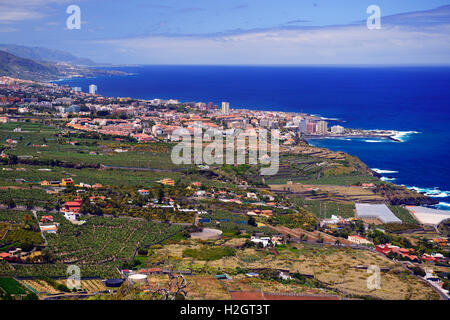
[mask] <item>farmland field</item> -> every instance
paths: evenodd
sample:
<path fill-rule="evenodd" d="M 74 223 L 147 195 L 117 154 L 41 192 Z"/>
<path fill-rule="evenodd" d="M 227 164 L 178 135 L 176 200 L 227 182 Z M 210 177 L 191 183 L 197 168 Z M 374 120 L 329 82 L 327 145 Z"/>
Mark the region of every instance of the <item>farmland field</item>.
<path fill-rule="evenodd" d="M 69 177 L 73 178 L 76 184 L 82 182 L 90 184 L 99 183 L 103 185 L 118 185 L 145 186 L 164 178 L 169 178 L 176 179 L 181 176 L 181 172 L 167 172 L 145 171 L 111 170 L 102 170 L 91 168 L 82 168 L 82 169 L 54 167 L 50 166 L 10 165 L 4 167 L 13 169 L 12 171 L 2 171 L 2 175 L 4 179 L 3 185 L 10 186 L 27 186 L 27 183 L 17 183 L 14 179 L 23 179 L 30 182 L 40 182 L 44 180 L 51 181 L 61 181 L 61 179 Z M 49 197 L 44 191 L 39 190 L 43 195 L 45 199 Z M 26 171 L 16 171 L 15 169 L 20 167 L 26 169 Z M 6 200 L 9 191 L 4 191 Z"/>
<path fill-rule="evenodd" d="M 12 278 L 0 278 L 0 288 L 4 290 L 7 294 L 11 295 L 22 294 L 27 294 L 26 290 L 25 290 L 21 284 L 14 279 Z"/>
<path fill-rule="evenodd" d="M 364 250 L 353 250 L 348 248 L 322 247 L 305 244 L 279 247 L 277 257 L 269 252 L 250 248 L 237 249 L 235 256 L 225 256 L 215 261 L 206 261 L 190 257 L 186 257 L 183 253 L 185 249 L 201 249 L 201 246 L 191 241 L 187 244 L 167 245 L 160 249 L 155 251 L 150 258 L 155 261 L 169 255 L 178 269 L 190 268 L 204 273 L 215 274 L 226 272 L 234 278 L 236 274 L 236 268 L 251 270 L 255 268 L 286 269 L 304 274 L 312 274 L 315 279 L 327 284 L 329 288 L 345 294 L 361 296 L 371 296 L 378 299 L 439 299 L 438 295 L 425 283 L 413 277 L 397 263 L 375 253 Z M 370 265 L 370 263 L 382 267 L 388 267 L 390 271 L 381 273 L 381 290 L 371 290 L 367 288 L 367 271 L 354 268 L 359 265 Z M 248 280 L 256 285 L 255 289 L 266 288 L 269 283 L 258 280 Z M 214 245 L 228 246 L 228 242 L 219 239 Z M 305 288 L 297 285 L 297 292 L 303 292 Z M 283 286 L 278 283 L 277 287 L 281 290 Z M 270 289 L 264 289 L 271 291 L 276 289 Z"/>
<path fill-rule="evenodd" d="M 407 209 L 401 206 L 389 206 L 389 208 L 394 214 L 396 216 L 404 223 L 410 223 L 415 224 L 419 223 L 417 221 L 411 214 Z"/>
<path fill-rule="evenodd" d="M 354 217 L 354 209 L 355 207 L 353 203 L 345 203 L 326 201 L 305 200 L 300 202 L 304 207 L 306 209 L 317 217 L 320 218 L 325 218 L 323 217 L 331 218 L 331 215 L 335 215 L 340 216 L 344 218 L 349 218 Z"/>
<path fill-rule="evenodd" d="M 182 227 L 164 224 L 149 222 L 141 219 L 123 218 L 97 217 L 86 217 L 87 223 L 77 227 L 64 219 L 58 216 L 60 224 L 58 234 L 52 234 L 47 236 L 49 247 L 54 252 L 57 262 L 66 263 L 76 263 L 80 265 L 88 265 L 93 264 L 98 265 L 111 262 L 116 265 L 132 259 L 137 248 L 143 246 L 148 246 L 158 243 L 182 230 Z"/>
<path fill-rule="evenodd" d="M 149 147 L 144 148 L 137 143 L 129 142 L 116 142 L 110 137 L 101 136 L 97 138 L 80 137 L 64 136 L 59 129 L 35 123 L 10 123 L 6 124 L 0 124 L 0 143 L 10 139 L 18 142 L 8 147 L 7 153 L 11 155 L 26 156 L 44 162 L 49 162 L 57 160 L 64 162 L 95 166 L 101 164 L 113 166 L 121 166 L 143 168 L 172 169 L 180 167 L 173 164 L 170 160 L 170 150 L 168 146 L 163 144 L 155 144 Z M 12 130 L 17 127 L 21 127 L 22 132 L 13 132 Z M 126 150 L 128 152 L 115 152 L 116 149 Z"/>

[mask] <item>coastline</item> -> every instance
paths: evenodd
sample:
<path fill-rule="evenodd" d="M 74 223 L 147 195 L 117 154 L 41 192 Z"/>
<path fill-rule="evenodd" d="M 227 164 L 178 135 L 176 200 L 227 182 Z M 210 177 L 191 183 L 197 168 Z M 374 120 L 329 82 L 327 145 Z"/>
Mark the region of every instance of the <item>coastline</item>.
<path fill-rule="evenodd" d="M 373 138 L 386 139 L 390 140 L 394 142 L 403 142 L 402 140 L 398 139 L 391 135 L 386 135 L 366 134 L 359 134 L 355 135 L 349 134 L 334 134 L 330 135 L 306 135 L 302 137 L 305 139 L 327 139 L 342 138 L 346 138 L 350 139 L 355 138 Z"/>
<path fill-rule="evenodd" d="M 373 175 L 379 179 L 383 182 L 392 184 L 399 187 L 403 187 L 411 191 L 422 195 L 430 200 L 425 204 L 420 204 L 420 205 L 437 209 L 443 210 L 450 211 L 450 203 L 439 201 L 439 198 L 444 198 L 448 196 L 446 191 L 441 191 L 436 187 L 432 188 L 424 187 L 408 186 L 404 184 L 394 183 L 396 179 L 391 177 L 390 175 L 385 176 L 382 174 L 393 174 L 398 173 L 398 171 L 386 170 L 382 170 L 375 168 L 371 168 L 368 166 L 373 173 Z M 304 137 L 304 142 L 308 145 L 313 147 L 317 147 L 311 144 L 308 140 L 312 140 L 348 138 L 367 138 L 374 137 L 392 140 L 396 142 L 404 142 L 396 140 L 389 136 L 370 136 L 366 135 L 354 136 L 349 137 L 348 135 L 334 135 L 332 136 L 312 136 Z M 331 149 L 323 147 L 318 147 L 324 149 L 331 150 Z M 348 154 L 352 155 L 352 154 L 345 152 Z M 366 164 L 362 161 L 366 166 Z"/>
<path fill-rule="evenodd" d="M 373 130 L 368 130 L 366 131 L 381 132 L 385 131 L 390 133 L 382 134 L 372 134 L 368 133 L 362 134 L 336 134 L 320 136 L 321 135 L 311 135 L 305 136 L 305 139 L 337 139 L 341 138 L 348 139 L 385 139 L 394 142 L 401 143 L 406 141 L 400 138 L 408 135 L 412 133 L 420 133 L 416 131 L 407 131 L 385 130 L 379 130 L 375 129 Z M 295 114 L 304 114 L 313 117 L 321 119 L 325 119 L 329 121 L 346 122 L 346 121 L 342 119 L 332 118 L 316 114 L 310 114 L 303 112 L 282 111 L 280 110 L 275 111 L 252 109 L 247 108 L 249 107 L 241 108 L 237 107 L 233 110 L 249 110 L 257 112 L 267 112 Z M 426 192 L 418 192 L 416 187 L 410 187 L 400 184 L 394 184 L 398 186 L 403 186 L 407 188 L 412 191 L 419 193 L 426 196 Z M 86 76 L 78 77 L 73 77 L 66 80 L 75 80 L 78 78 L 84 78 L 88 79 L 95 78 L 99 78 L 103 76 L 101 75 L 91 77 Z M 389 179 L 389 177 L 384 177 L 378 173 L 374 173 L 381 178 L 385 178 L 385 182 L 393 183 L 391 182 L 395 179 Z M 146 98 L 139 97 L 135 97 L 135 99 L 142 100 L 148 100 L 153 99 L 148 97 Z M 433 189 L 431 188 L 421 187 L 424 189 Z M 62 82 L 65 80 L 61 80 L 57 82 Z M 154 95 L 153 98 L 154 98 L 158 95 Z M 372 142 L 378 142 L 377 140 Z M 435 201 L 434 198 L 430 197 Z M 450 207 L 447 208 L 450 210 Z"/>

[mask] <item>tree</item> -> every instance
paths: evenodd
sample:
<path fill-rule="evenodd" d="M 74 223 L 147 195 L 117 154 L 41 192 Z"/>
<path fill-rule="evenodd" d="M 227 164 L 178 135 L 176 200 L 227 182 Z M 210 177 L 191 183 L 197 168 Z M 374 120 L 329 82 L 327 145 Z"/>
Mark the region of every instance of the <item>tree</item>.
<path fill-rule="evenodd" d="M 9 158 L 9 163 L 10 165 L 14 165 L 18 163 L 18 157 L 15 155 L 11 155 Z"/>
<path fill-rule="evenodd" d="M 414 275 L 417 275 L 423 277 L 427 274 L 426 273 L 421 267 L 415 266 L 410 269 L 413 271 Z"/>
<path fill-rule="evenodd" d="M 11 209 L 16 207 L 16 205 L 15 201 L 11 198 L 9 198 L 6 203 L 8 207 L 9 208 Z"/>
<path fill-rule="evenodd" d="M 318 243 L 323 243 L 324 239 L 322 235 L 320 233 L 319 236 L 317 240 Z"/>
<path fill-rule="evenodd" d="M 186 290 L 190 284 L 181 273 L 177 275 L 172 271 L 168 272 L 169 282 L 167 286 L 168 287 L 155 289 L 151 288 L 150 291 L 154 298 L 158 298 L 162 300 L 184 300 L 187 295 L 188 294 Z"/>
<path fill-rule="evenodd" d="M 45 248 L 42 252 L 42 257 L 44 262 L 49 263 L 54 263 L 56 260 L 56 258 L 53 252 L 49 248 Z"/>
<path fill-rule="evenodd" d="M 257 226 L 256 219 L 255 221 L 254 217 L 250 216 L 247 223 L 248 225 L 256 227 Z"/>

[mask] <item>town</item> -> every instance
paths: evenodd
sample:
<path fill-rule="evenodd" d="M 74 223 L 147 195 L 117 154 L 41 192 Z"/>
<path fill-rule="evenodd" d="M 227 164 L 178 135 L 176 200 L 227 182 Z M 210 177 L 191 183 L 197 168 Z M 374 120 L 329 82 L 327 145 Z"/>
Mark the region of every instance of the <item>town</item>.
<path fill-rule="evenodd" d="M 301 113 L 231 109 L 229 103 L 181 102 L 175 99 L 142 100 L 124 97 L 108 97 L 97 94 L 97 85 L 91 85 L 87 93 L 78 88 L 1 76 L 0 81 L 0 299 L 211 299 L 260 300 L 273 298 L 341 300 L 346 299 L 449 299 L 449 234 L 450 212 L 429 207 L 436 202 L 425 195 L 380 179 L 379 175 L 354 156 L 308 145 L 307 139 L 313 137 L 372 137 L 394 139 L 398 132 L 391 130 L 356 130 L 333 124 L 318 116 Z M 265 163 L 198 163 L 194 161 L 176 164 L 171 159 L 171 152 L 176 144 L 175 131 L 181 127 L 193 136 L 195 130 L 219 132 L 224 137 L 267 130 L 280 141 L 278 170 L 272 175 L 260 175 Z M 379 268 L 381 282 L 375 291 L 367 286 L 368 271 L 373 265 Z M 81 272 L 78 286 L 69 286 L 67 269 L 71 266 L 78 266 Z M 233 147 L 233 154 L 251 154 L 251 147 L 245 143 L 241 149 Z M 267 150 L 274 150 L 272 141 Z"/>

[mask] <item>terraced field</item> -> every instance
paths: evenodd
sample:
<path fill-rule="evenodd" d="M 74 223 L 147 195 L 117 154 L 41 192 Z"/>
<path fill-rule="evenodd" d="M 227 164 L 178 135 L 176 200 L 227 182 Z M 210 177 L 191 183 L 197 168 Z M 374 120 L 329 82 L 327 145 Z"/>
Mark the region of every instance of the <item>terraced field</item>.
<path fill-rule="evenodd" d="M 49 247 L 54 253 L 58 262 L 69 264 L 76 263 L 80 265 L 91 264 L 120 263 L 132 259 L 137 248 L 141 246 L 148 246 L 159 242 L 179 232 L 182 228 L 178 226 L 174 226 L 149 222 L 142 220 L 126 218 L 87 217 L 87 223 L 77 227 L 64 219 L 58 219 L 61 224 L 57 234 L 48 235 Z"/>
<path fill-rule="evenodd" d="M 380 195 L 376 194 L 372 191 L 359 186 L 319 185 L 313 185 L 295 183 L 291 184 L 276 184 L 270 185 L 271 190 L 275 192 L 290 193 L 304 197 L 311 200 L 323 200 L 343 202 L 367 202 L 374 203 L 378 202 L 380 203 L 384 202 L 384 198 Z"/>

